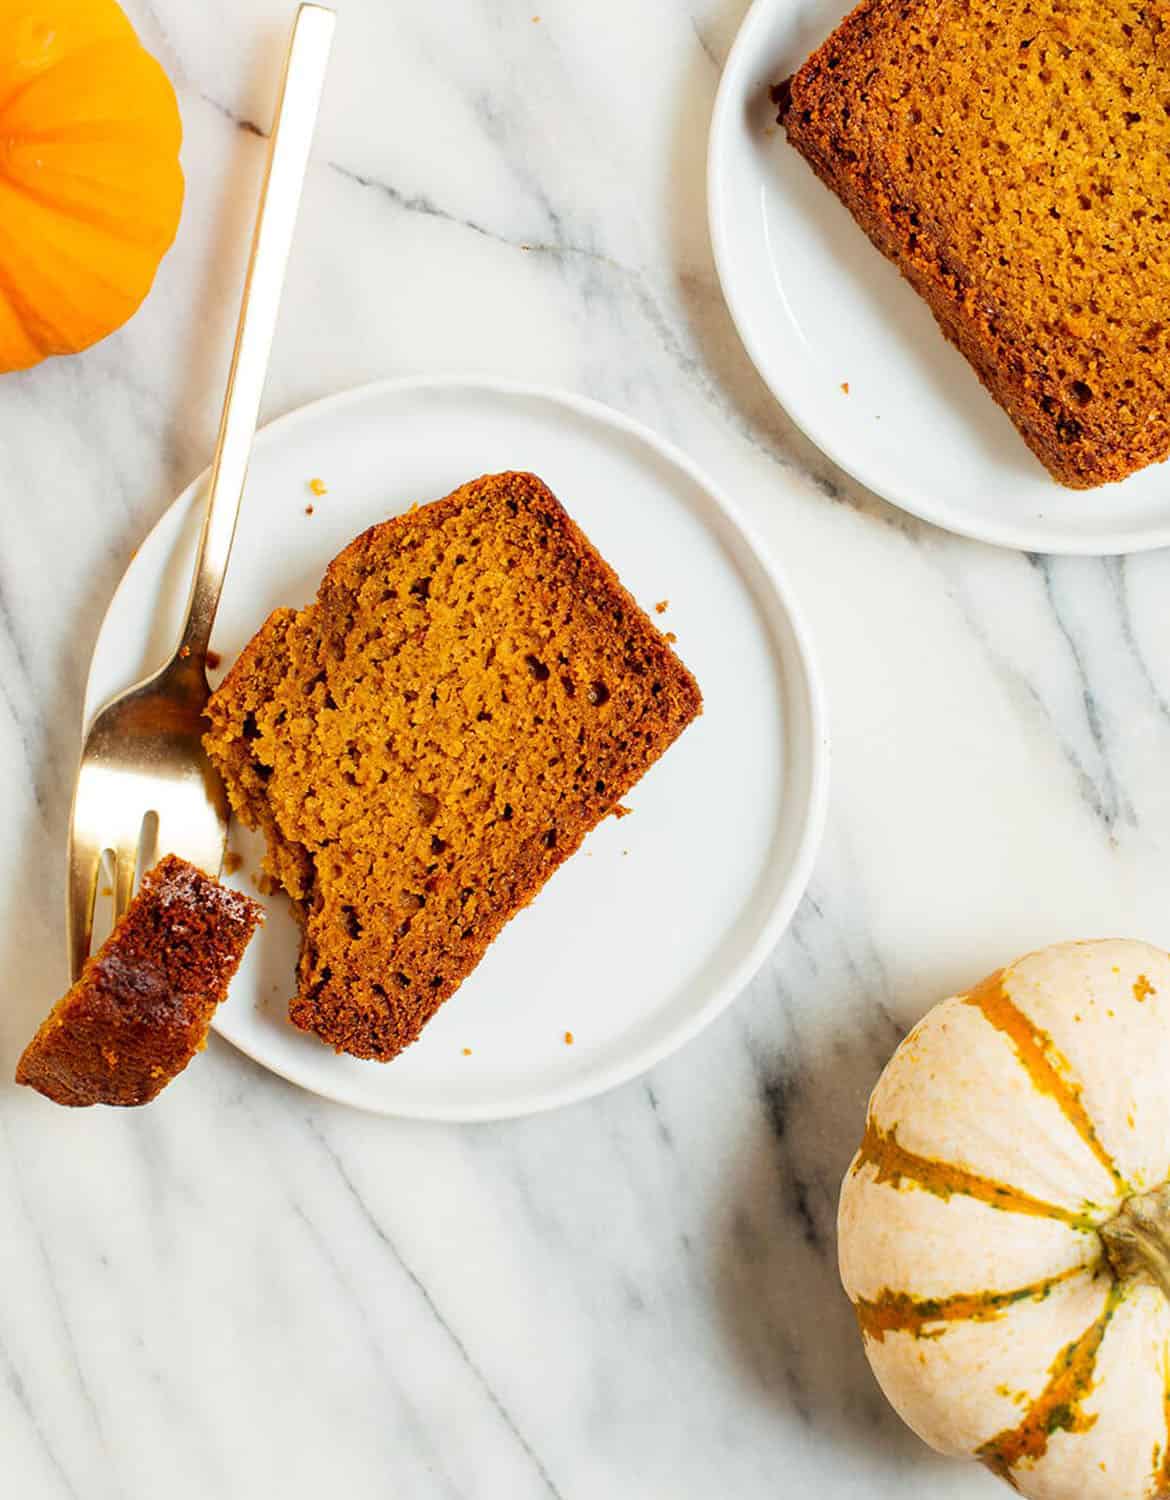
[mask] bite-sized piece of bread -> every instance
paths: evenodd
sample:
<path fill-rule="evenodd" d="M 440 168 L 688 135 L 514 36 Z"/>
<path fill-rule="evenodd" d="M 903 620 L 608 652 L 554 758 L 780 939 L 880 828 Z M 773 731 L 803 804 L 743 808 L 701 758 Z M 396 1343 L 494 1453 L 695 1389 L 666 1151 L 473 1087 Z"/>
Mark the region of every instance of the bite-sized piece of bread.
<path fill-rule="evenodd" d="M 389 1060 L 407 1045 L 480 960 L 490 942 L 701 710 L 700 690 L 669 646 L 547 488 L 531 474 L 482 477 L 439 501 L 370 528 L 333 561 L 311 606 L 272 614 L 211 699 L 206 746 L 243 821 L 267 834 L 269 869 L 293 900 L 304 928 L 293 1023 L 356 1057 Z"/>
<path fill-rule="evenodd" d="M 87 962 L 79 979 L 56 1005 L 20 1058 L 15 1079 L 62 1105 L 141 1105 L 154 1099 L 204 1045 L 214 1010 L 223 999 L 263 909 L 242 893 L 226 888 L 177 856 L 166 856 L 142 881 L 140 890 L 101 948 Z"/>
<path fill-rule="evenodd" d="M 1113 0 L 864 0 L 776 94 L 789 139 L 928 303 L 946 336 L 957 345 L 1053 477 L 1081 489 L 1119 479 L 1170 454 L 1170 305 L 1166 282 L 1170 236 L 1170 35 L 1159 7 Z"/>

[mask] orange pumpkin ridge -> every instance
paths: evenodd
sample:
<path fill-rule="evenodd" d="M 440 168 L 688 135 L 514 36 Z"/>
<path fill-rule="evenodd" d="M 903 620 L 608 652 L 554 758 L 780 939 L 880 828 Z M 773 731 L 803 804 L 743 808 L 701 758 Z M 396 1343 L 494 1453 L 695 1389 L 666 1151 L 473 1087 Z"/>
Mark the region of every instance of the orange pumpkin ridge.
<path fill-rule="evenodd" d="M 1111 1320 L 1126 1291 L 1121 1285 L 1114 1282 L 1107 1293 L 1103 1310 L 1083 1334 L 1065 1346 L 1049 1369 L 1050 1380 L 1042 1392 L 1032 1400 L 1022 1421 L 1014 1428 L 1005 1430 L 978 1447 L 977 1456 L 991 1471 L 1013 1483 L 1011 1471 L 1025 1460 L 1035 1465 L 1045 1454 L 1053 1434 L 1059 1430 L 1074 1434 L 1087 1432 L 1095 1425 L 1097 1417 L 1083 1413 L 1082 1403 L 1091 1392 L 1098 1354 Z"/>
<path fill-rule="evenodd" d="M 972 1197 L 995 1208 L 1014 1213 L 1059 1220 L 1078 1230 L 1089 1232 L 1096 1226 L 1088 1212 L 1078 1213 L 1033 1197 L 1007 1185 L 956 1166 L 919 1155 L 904 1148 L 897 1142 L 895 1128 L 884 1133 L 871 1116 L 868 1120 L 854 1171 L 867 1164 L 875 1166 L 877 1183 L 892 1183 L 897 1189 L 904 1180 L 945 1199 L 957 1193 Z"/>
<path fill-rule="evenodd" d="M 983 1322 L 998 1320 L 1009 1307 L 1026 1300 L 1043 1301 L 1058 1286 L 1080 1275 L 1094 1273 L 1095 1267 L 1081 1264 L 1041 1281 L 1014 1290 L 961 1293 L 938 1299 L 920 1298 L 904 1292 L 882 1291 L 876 1299 L 858 1298 L 854 1305 L 860 1328 L 865 1336 L 882 1343 L 887 1333 L 906 1332 L 915 1337 L 935 1338 L 944 1333 L 946 1324 L 957 1322 Z M 927 1332 L 932 1324 L 944 1325 Z"/>
<path fill-rule="evenodd" d="M 965 1002 L 979 1009 L 990 1024 L 1008 1038 L 1036 1090 L 1053 1098 L 1063 1114 L 1111 1177 L 1119 1189 L 1128 1191 L 1127 1184 L 1104 1146 L 1081 1100 L 1082 1087 L 1068 1078 L 1069 1065 L 1056 1049 L 1050 1036 L 1030 1020 L 1011 999 L 1005 987 L 1006 971 L 1000 970 L 990 976 L 962 998 Z"/>
<path fill-rule="evenodd" d="M 1164 1382 L 1163 1401 L 1166 1429 L 1166 1433 L 1160 1452 L 1156 1449 L 1154 1456 L 1154 1465 L 1158 1487 L 1155 1494 L 1160 1495 L 1164 1493 L 1170 1495 L 1170 1341 L 1165 1345 L 1163 1374 Z"/>

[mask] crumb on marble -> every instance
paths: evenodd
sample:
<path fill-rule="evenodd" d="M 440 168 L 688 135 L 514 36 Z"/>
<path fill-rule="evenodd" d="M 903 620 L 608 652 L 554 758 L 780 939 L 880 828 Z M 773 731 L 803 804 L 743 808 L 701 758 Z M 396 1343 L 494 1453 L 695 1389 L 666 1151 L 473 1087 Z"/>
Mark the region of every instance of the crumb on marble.
<path fill-rule="evenodd" d="M 311 503 L 305 506 L 305 515 L 310 516 L 314 514 L 314 507 Z"/>
<path fill-rule="evenodd" d="M 321 497 L 327 494 L 327 487 L 322 479 L 318 477 L 313 477 L 308 482 L 308 487 L 312 494 L 317 497 Z"/>
<path fill-rule="evenodd" d="M 618 803 L 613 810 L 613 816 L 619 820 L 628 816 L 633 812 L 632 808 Z"/>
<path fill-rule="evenodd" d="M 664 637 L 667 642 L 671 644 L 676 643 L 678 638 L 676 633 L 672 631 L 666 631 Z"/>
<path fill-rule="evenodd" d="M 566 1030 L 564 1034 L 564 1044 L 570 1046 L 574 1044 L 575 1039 L 572 1031 Z"/>
<path fill-rule="evenodd" d="M 847 396 L 850 392 L 849 381 L 845 381 L 841 383 L 840 390 Z"/>
<path fill-rule="evenodd" d="M 664 599 L 655 603 L 654 608 L 657 614 L 661 614 L 665 613 L 669 606 L 669 599 Z"/>
<path fill-rule="evenodd" d="M 462 1056 L 472 1056 L 472 1050 L 468 1047 L 464 1047 L 462 1050 Z"/>

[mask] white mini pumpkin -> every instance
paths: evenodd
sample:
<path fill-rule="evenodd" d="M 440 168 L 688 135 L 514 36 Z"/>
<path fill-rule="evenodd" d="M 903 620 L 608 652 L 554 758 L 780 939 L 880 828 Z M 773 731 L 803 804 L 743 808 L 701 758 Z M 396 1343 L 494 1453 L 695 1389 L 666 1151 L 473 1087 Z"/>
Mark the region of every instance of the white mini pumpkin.
<path fill-rule="evenodd" d="M 1170 1495 L 1170 955 L 1143 943 L 1104 941 L 1060 945 L 1031 955 L 930 1011 L 899 1047 L 873 1091 L 862 1145 L 845 1178 L 838 1212 L 841 1278 L 857 1312 L 868 1358 L 887 1398 L 918 1435 L 943 1454 L 976 1457 L 1034 1500 L 1159 1500 Z"/>

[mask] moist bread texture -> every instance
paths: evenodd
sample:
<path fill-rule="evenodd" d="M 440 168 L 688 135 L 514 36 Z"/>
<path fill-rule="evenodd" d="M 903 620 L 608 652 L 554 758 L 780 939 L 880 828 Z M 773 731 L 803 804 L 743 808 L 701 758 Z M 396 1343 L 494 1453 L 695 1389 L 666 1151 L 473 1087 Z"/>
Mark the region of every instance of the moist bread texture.
<path fill-rule="evenodd" d="M 1054 479 L 1078 489 L 1117 480 L 1170 454 L 1170 37 L 1163 7 L 1107 0 L 864 0 L 791 79 L 774 91 L 789 140 L 928 303 L 945 335 L 956 344 Z"/>
<path fill-rule="evenodd" d="M 267 870 L 291 897 L 304 931 L 291 1019 L 341 1052 L 386 1061 L 407 1046 L 480 960 L 491 941 L 702 709 L 692 676 L 549 490 L 532 474 L 508 473 L 478 478 L 445 498 L 370 528 L 334 559 L 308 608 L 276 610 L 244 651 L 209 704 L 206 746 L 243 821 L 267 835 Z"/>
<path fill-rule="evenodd" d="M 62 1105 L 142 1105 L 155 1098 L 204 1045 L 213 1013 L 224 997 L 263 910 L 244 894 L 222 886 L 192 865 L 171 854 L 144 877 L 138 893 L 99 951 L 88 960 L 79 979 L 56 1005 L 20 1058 L 15 1079 Z"/>

